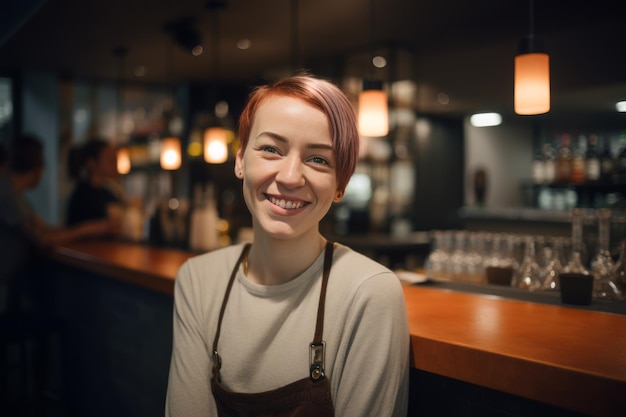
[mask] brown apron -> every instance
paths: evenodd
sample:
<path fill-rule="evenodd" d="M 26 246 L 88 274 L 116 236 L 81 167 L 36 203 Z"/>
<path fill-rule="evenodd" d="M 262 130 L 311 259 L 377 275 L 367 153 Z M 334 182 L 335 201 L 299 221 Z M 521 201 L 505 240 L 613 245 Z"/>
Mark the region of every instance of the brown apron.
<path fill-rule="evenodd" d="M 249 417 L 258 416 L 287 417 L 291 416 L 304 417 L 334 417 L 334 407 L 332 401 L 329 379 L 324 374 L 324 361 L 325 345 L 322 339 L 326 288 L 331 267 L 334 245 L 331 241 L 326 243 L 322 284 L 319 301 L 314 339 L 310 346 L 310 376 L 273 390 L 259 393 L 240 393 L 229 391 L 221 385 L 220 378 L 221 359 L 217 351 L 217 346 L 221 328 L 222 320 L 231 289 L 240 264 L 249 251 L 250 245 L 245 246 L 232 272 L 222 304 L 217 328 L 213 346 L 213 374 L 211 380 L 211 388 L 217 407 L 219 417 L 225 417 L 244 416 Z"/>

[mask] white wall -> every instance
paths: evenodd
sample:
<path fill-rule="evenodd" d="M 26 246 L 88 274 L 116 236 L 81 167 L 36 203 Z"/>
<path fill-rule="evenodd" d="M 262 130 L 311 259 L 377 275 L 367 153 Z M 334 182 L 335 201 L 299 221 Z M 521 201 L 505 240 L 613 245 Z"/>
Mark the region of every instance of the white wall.
<path fill-rule="evenodd" d="M 521 207 L 523 202 L 521 183 L 530 179 L 533 155 L 533 146 L 532 127 L 530 122 L 515 120 L 511 121 L 503 120 L 501 126 L 476 128 L 469 123 L 469 117 L 464 121 L 465 147 L 465 206 L 476 206 L 472 183 L 475 170 L 482 166 L 487 171 L 487 190 L 485 200 L 485 206 L 490 208 L 513 207 Z"/>

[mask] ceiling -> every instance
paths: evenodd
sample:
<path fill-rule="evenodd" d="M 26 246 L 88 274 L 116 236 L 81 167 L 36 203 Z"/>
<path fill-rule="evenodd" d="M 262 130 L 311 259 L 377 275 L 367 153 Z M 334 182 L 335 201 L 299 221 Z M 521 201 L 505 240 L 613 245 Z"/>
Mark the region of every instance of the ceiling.
<path fill-rule="evenodd" d="M 529 0 L 309 0 L 91 0 L 1 0 L 3 13 L 0 17 L 0 74 L 23 69 L 55 72 L 68 77 L 136 80 L 150 82 L 221 82 L 255 84 L 289 72 L 297 67 L 310 68 L 321 76 L 368 77 L 373 70 L 369 64 L 372 49 L 385 54 L 391 66 L 381 75 L 385 80 L 411 78 L 418 84 L 414 105 L 418 111 L 447 114 L 465 114 L 476 111 L 498 110 L 505 114 L 513 113 L 513 61 L 518 41 L 529 33 L 531 17 Z M 532 17 L 535 35 L 543 39 L 551 60 L 552 114 L 583 112 L 592 115 L 614 111 L 614 102 L 626 99 L 626 57 L 622 32 L 626 22 L 619 0 L 576 1 L 542 0 L 535 2 Z M 197 57 L 185 52 L 164 27 L 185 18 L 201 35 L 204 53 Z M 239 50 L 236 43 L 243 38 L 251 40 L 251 48 Z M 441 104 L 437 98 L 440 92 L 450 97 L 447 105 Z M 145 68 L 145 75 L 138 79 L 133 73 L 139 67 Z M 127 50 L 122 59 L 113 52 L 116 48 Z M 220 47 L 212 48 L 217 40 Z"/>

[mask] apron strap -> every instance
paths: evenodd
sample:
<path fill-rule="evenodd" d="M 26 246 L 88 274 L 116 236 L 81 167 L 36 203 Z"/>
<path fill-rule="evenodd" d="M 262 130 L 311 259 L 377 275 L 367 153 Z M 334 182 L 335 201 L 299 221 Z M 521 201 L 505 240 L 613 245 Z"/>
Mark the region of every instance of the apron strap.
<path fill-rule="evenodd" d="M 214 339 L 213 346 L 214 371 L 221 369 L 221 359 L 217 351 L 217 346 L 221 330 L 222 320 L 225 312 L 226 306 L 229 296 L 231 290 L 238 270 L 238 268 L 242 261 L 247 255 L 250 249 L 251 245 L 250 243 L 246 243 L 234 267 L 230 277 L 221 307 L 216 331 Z"/>
<path fill-rule="evenodd" d="M 310 346 L 310 377 L 314 382 L 325 376 L 325 372 L 324 368 L 325 362 L 325 343 L 323 340 L 323 329 L 326 291 L 333 259 L 334 242 L 327 241 L 324 258 L 323 275 L 319 300 L 316 325 L 314 339 Z"/>
<path fill-rule="evenodd" d="M 332 263 L 332 257 L 334 246 L 333 242 L 328 241 L 325 248 L 324 264 L 323 269 L 323 276 L 318 308 L 316 327 L 313 343 L 318 344 L 322 342 L 324 321 L 325 299 L 327 286 Z"/>

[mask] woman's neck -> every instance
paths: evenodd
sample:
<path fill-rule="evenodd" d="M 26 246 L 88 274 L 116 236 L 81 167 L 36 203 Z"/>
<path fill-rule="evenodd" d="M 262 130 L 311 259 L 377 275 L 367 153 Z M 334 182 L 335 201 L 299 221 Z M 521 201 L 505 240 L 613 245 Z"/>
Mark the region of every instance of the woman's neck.
<path fill-rule="evenodd" d="M 252 282 L 263 285 L 279 285 L 290 281 L 304 272 L 318 257 L 322 251 L 327 241 L 317 232 L 312 236 L 302 237 L 297 239 L 283 240 L 264 237 L 255 235 L 254 243 L 248 255 L 247 266 L 247 278 Z"/>

